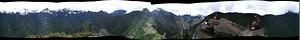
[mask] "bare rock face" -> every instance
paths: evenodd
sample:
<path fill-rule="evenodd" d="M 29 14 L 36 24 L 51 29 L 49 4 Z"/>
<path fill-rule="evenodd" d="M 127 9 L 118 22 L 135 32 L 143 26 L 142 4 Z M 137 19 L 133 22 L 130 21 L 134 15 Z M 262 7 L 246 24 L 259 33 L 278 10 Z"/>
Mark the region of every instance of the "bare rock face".
<path fill-rule="evenodd" d="M 201 33 L 200 37 L 201 36 L 200 38 L 215 37 L 226 37 L 241 36 L 264 36 L 263 29 L 259 29 L 255 30 L 251 31 L 253 30 L 249 30 L 249 28 L 244 27 L 233 22 L 224 18 L 221 18 L 217 20 L 212 19 L 208 20 L 208 21 L 201 24 L 202 25 L 200 29 L 202 30 L 206 30 L 206 32 L 204 31 L 199 32 L 200 35 Z M 204 35 L 207 34 L 209 35 Z"/>
<path fill-rule="evenodd" d="M 209 38 L 224 37 L 228 37 L 245 36 L 265 36 L 264 33 L 264 29 L 258 26 L 257 26 L 259 22 L 259 16 L 251 14 L 226 14 L 220 13 L 220 15 L 217 11 L 217 13 L 212 14 L 209 16 L 208 16 L 199 23 L 195 25 L 198 25 L 196 29 L 195 28 L 195 32 L 193 36 L 194 39 L 205 38 Z M 234 18 L 234 16 L 237 17 L 239 18 Z M 244 21 L 241 21 L 242 20 Z"/>
<path fill-rule="evenodd" d="M 265 16 L 258 15 L 254 13 L 234 13 L 236 12 L 230 13 L 224 13 L 216 12 L 214 13 L 209 15 L 204 18 L 201 22 L 198 22 L 192 26 L 195 28 L 196 28 L 194 32 L 193 37 L 194 39 L 205 38 L 225 37 L 243 36 L 256 36 L 273 37 L 290 37 L 299 36 L 295 34 L 298 34 L 299 32 L 297 27 L 299 27 L 299 23 L 296 22 L 299 22 L 299 14 L 290 12 L 287 13 L 282 15 L 263 15 Z M 279 29 L 281 30 L 278 30 Z"/>

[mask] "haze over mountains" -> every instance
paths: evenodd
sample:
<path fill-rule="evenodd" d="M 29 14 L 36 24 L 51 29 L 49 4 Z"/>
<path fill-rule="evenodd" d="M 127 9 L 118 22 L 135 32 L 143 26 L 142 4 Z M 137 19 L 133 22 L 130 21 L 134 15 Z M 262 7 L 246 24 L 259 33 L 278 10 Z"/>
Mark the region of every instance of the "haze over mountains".
<path fill-rule="evenodd" d="M 118 6 L 122 4 L 116 4 L 112 5 L 104 4 L 102 4 L 107 6 L 102 6 L 99 4 L 94 7 L 90 5 L 68 5 L 64 6 L 67 8 L 61 7 L 63 9 L 57 8 L 48 8 L 45 4 L 35 8 L 42 8 L 37 11 L 28 11 L 29 10 L 34 10 L 35 7 L 20 7 L 21 8 L 12 7 L 12 4 L 10 5 L 3 3 L 7 6 L 2 6 L 0 16 L 0 25 L 1 29 L 0 32 L 0 36 L 7 37 L 22 37 L 36 38 L 59 37 L 87 37 L 94 36 L 98 37 L 105 36 L 123 36 L 128 38 L 139 39 L 189 39 L 212 38 L 224 37 L 247 36 L 253 36 L 276 37 L 293 37 L 298 36 L 299 32 L 299 10 L 299 6 L 293 4 L 300 2 L 282 2 L 248 1 L 254 4 L 241 4 L 247 1 L 242 2 L 227 2 L 205 3 L 193 4 L 194 6 L 190 5 L 180 5 L 175 8 L 170 8 L 176 6 L 158 5 L 153 5 L 149 6 L 147 3 L 144 5 L 124 7 L 125 6 Z M 112 9 L 105 9 L 105 7 L 110 7 L 108 6 L 112 6 Z M 129 5 L 135 5 L 135 2 L 131 2 L 133 3 Z M 281 5 L 274 6 L 278 3 Z M 27 11 L 23 10 L 23 8 L 27 9 Z M 28 6 L 28 4 L 24 5 L 22 6 Z M 9 8 L 16 8 L 15 10 Z M 108 1 L 103 3 L 109 3 Z M 60 4 L 58 2 L 56 6 Z M 40 7 L 45 5 L 46 7 Z M 78 6 L 83 6 L 79 8 Z M 24 12 L 20 11 L 21 10 L 25 11 Z M 197 4 L 199 6 L 195 6 Z M 87 10 L 83 9 L 86 8 Z M 15 11 L 17 12 L 11 12 Z M 251 28 L 254 27 L 254 29 Z"/>
<path fill-rule="evenodd" d="M 141 10 L 144 8 L 146 8 L 152 11 L 156 9 L 161 8 L 165 10 L 173 13 L 176 15 L 186 15 L 186 14 L 194 16 L 201 15 L 209 15 L 209 14 L 217 11 L 218 12 L 225 12 L 223 13 L 232 12 L 251 13 L 257 13 L 261 15 L 270 14 L 279 15 L 288 11 L 299 13 L 299 2 L 285 1 L 232 1 L 214 2 L 201 3 L 185 4 L 175 3 L 157 4 L 152 4 L 148 2 L 130 1 L 98 1 L 94 2 L 65 2 L 57 3 L 41 2 L 37 2 L 33 3 L 29 2 L 12 2 L 0 3 L 2 5 L 0 9 L 0 10 L 8 12 L 20 12 L 26 14 L 25 11 L 28 12 L 40 12 L 45 9 L 48 8 L 50 9 L 48 10 L 57 10 L 66 8 L 68 9 L 86 11 L 90 11 L 97 12 L 102 10 L 103 11 L 110 13 L 114 11 L 115 10 L 124 10 L 128 11 L 125 13 L 128 13 L 135 10 Z"/>

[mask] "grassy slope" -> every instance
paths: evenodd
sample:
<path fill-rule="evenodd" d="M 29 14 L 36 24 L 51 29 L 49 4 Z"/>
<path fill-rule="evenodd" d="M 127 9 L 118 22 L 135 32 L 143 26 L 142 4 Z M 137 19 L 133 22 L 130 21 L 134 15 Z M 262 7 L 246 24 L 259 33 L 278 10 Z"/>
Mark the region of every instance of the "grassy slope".
<path fill-rule="evenodd" d="M 149 40 L 160 39 L 164 38 L 162 35 L 157 32 L 158 31 L 151 26 L 155 25 L 154 20 L 152 19 L 141 19 L 143 20 L 139 20 L 137 24 L 133 25 L 128 28 L 129 29 L 126 34 L 127 37 L 137 39 Z"/>

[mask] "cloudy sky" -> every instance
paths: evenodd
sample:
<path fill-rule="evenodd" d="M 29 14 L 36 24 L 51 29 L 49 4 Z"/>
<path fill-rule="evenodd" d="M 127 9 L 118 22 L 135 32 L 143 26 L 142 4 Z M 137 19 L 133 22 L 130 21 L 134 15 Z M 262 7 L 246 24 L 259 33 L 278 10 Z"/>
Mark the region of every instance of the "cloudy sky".
<path fill-rule="evenodd" d="M 98 11 L 102 10 L 104 11 L 111 12 L 115 10 L 123 9 L 129 11 L 138 10 L 143 8 L 147 8 L 145 7 L 152 5 L 147 2 L 143 2 L 129 1 L 97 1 L 95 2 L 63 2 L 59 3 L 43 2 L 14 2 L 0 3 L 0 11 L 4 11 L 17 12 L 24 12 L 24 9 L 32 10 L 36 10 L 38 11 L 42 10 L 46 8 L 49 8 L 51 10 L 56 10 L 66 8 L 76 10 L 92 11 Z"/>
<path fill-rule="evenodd" d="M 0 11 L 13 12 L 29 12 L 33 10 L 37 10 L 34 12 L 38 12 L 46 8 L 48 8 L 51 10 L 57 10 L 61 9 L 66 8 L 74 10 L 93 11 L 97 12 L 98 11 L 105 11 L 110 13 L 114 11 L 114 10 L 118 10 L 123 9 L 129 11 L 126 13 L 136 10 L 142 10 L 143 8 L 147 8 L 151 11 L 155 10 L 157 8 L 161 8 L 167 11 L 169 11 L 177 15 L 207 15 L 211 13 L 216 11 L 225 12 L 233 12 L 252 13 L 257 13 L 261 15 L 270 14 L 279 15 L 284 13 L 285 12 L 290 11 L 299 13 L 299 2 L 281 1 L 275 1 L 271 2 L 267 1 L 233 1 L 215 2 L 210 2 L 200 3 L 188 4 L 174 3 L 156 4 L 152 4 L 148 2 L 130 1 L 120 1 L 116 0 L 118 1 L 105 1 L 87 2 L 63 2 L 59 3 L 43 2 L 12 2 L 0 3 Z M 23 9 L 27 9 L 27 11 L 25 10 Z"/>
<path fill-rule="evenodd" d="M 284 13 L 288 11 L 297 12 L 298 14 L 299 10 L 299 2 L 280 1 L 271 2 L 263 1 L 226 1 L 222 2 L 212 2 L 202 3 L 186 4 L 173 3 L 167 4 L 161 4 L 153 5 L 159 8 L 162 8 L 168 11 L 170 11 L 176 14 L 181 15 L 187 14 L 194 15 L 207 15 L 213 12 L 217 11 L 226 13 L 227 12 L 234 12 L 251 13 L 257 13 L 261 15 L 270 14 L 279 15 Z"/>

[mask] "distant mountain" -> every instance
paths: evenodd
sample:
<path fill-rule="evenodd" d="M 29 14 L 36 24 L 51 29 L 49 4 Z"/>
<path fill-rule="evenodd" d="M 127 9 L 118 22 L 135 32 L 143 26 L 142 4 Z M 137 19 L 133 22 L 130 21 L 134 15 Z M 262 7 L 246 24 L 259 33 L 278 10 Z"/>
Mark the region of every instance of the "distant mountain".
<path fill-rule="evenodd" d="M 262 26 L 265 28 L 266 32 L 265 34 L 269 35 L 269 37 L 287 37 L 296 36 L 300 36 L 298 35 L 299 33 L 299 13 L 288 12 L 282 15 L 267 15 L 263 16 L 261 25 Z"/>
<path fill-rule="evenodd" d="M 126 11 L 127 10 L 115 10 L 115 11 L 111 13 L 111 15 L 116 16 L 120 16 L 125 15 Z"/>
<path fill-rule="evenodd" d="M 77 11 L 65 9 L 56 11 L 48 10 L 50 12 L 38 12 L 28 13 L 25 15 L 18 13 L 0 13 L 0 36 L 9 37 L 42 37 L 54 36 L 57 37 L 88 37 L 93 36 L 91 37 L 98 36 L 120 36 L 137 39 L 165 39 L 163 38 L 172 39 L 188 39 L 211 38 L 225 37 L 246 36 L 256 36 L 277 37 L 281 37 L 298 36 L 298 25 L 299 17 L 298 19 L 299 14 L 295 13 L 289 12 L 283 15 L 266 15 L 262 16 L 255 13 L 241 13 L 233 12 L 227 13 L 215 12 L 207 16 L 200 15 L 196 16 L 186 15 L 176 15 L 163 9 L 159 9 L 152 11 L 150 11 L 146 8 L 140 11 L 133 11 L 126 14 L 126 10 L 116 10 L 112 13 L 108 13 L 103 11 L 96 12 L 88 11 Z M 283 30 L 277 30 L 281 28 Z"/>
<path fill-rule="evenodd" d="M 157 27 L 153 27 L 155 28 L 161 33 L 159 34 L 163 34 L 165 33 L 167 38 L 175 39 L 179 38 L 180 40 L 180 37 L 183 37 L 184 33 L 188 33 L 190 31 L 188 31 L 190 27 L 190 24 L 192 24 L 194 20 L 201 20 L 201 16 L 193 16 L 187 15 L 183 16 L 179 16 L 172 13 L 164 10 L 163 9 L 160 9 L 152 11 L 150 14 L 147 15 L 152 15 L 149 17 L 152 17 L 157 23 Z"/>

